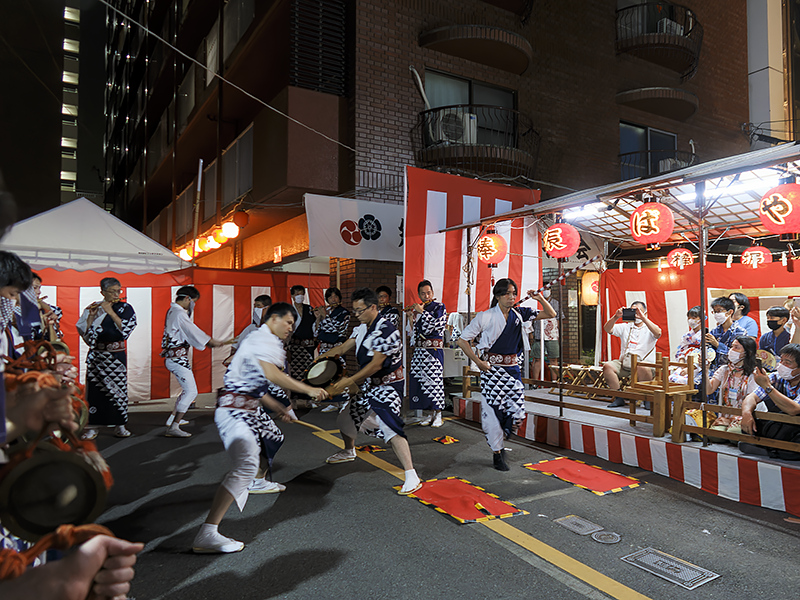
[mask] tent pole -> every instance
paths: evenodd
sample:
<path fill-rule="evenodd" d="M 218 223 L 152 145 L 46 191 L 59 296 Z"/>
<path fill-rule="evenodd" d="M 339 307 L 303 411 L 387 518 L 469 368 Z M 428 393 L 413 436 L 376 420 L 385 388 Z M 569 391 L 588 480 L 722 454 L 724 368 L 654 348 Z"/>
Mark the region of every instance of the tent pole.
<path fill-rule="evenodd" d="M 697 211 L 699 232 L 698 249 L 698 254 L 700 278 L 701 337 L 701 348 L 700 368 L 701 372 L 700 393 L 701 403 L 705 404 L 707 400 L 707 390 L 708 374 L 706 359 L 706 348 L 705 337 L 708 330 L 706 323 L 707 312 L 706 301 L 707 296 L 704 271 L 705 267 L 707 244 L 707 229 L 705 217 L 705 181 L 701 181 L 695 184 L 696 199 L 695 203 Z M 706 411 L 702 411 L 702 421 L 703 429 L 707 427 Z M 708 445 L 708 437 L 703 434 L 703 447 Z"/>

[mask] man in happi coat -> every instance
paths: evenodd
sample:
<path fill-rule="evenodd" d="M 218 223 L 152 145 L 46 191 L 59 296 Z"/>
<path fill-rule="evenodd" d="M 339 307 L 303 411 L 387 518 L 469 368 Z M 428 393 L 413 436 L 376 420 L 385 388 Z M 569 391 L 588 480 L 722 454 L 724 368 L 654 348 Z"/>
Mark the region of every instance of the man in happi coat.
<path fill-rule="evenodd" d="M 336 287 L 332 287 L 325 291 L 325 299 L 328 305 L 327 307 L 318 307 L 314 309 L 316 320 L 315 326 L 317 339 L 319 343 L 319 351 L 322 355 L 329 350 L 345 342 L 348 338 L 348 332 L 350 321 L 350 312 L 341 305 L 341 291 Z M 342 403 L 347 402 L 348 398 L 347 392 L 333 399 L 337 402 L 326 406 L 321 412 L 331 412 L 340 408 Z M 340 356 L 338 360 L 344 369 L 346 367 L 345 358 Z"/>
<path fill-rule="evenodd" d="M 86 400 L 89 406 L 89 425 L 83 435 L 84 439 L 95 439 L 99 426 L 115 426 L 115 436 L 127 437 L 132 434 L 124 427 L 128 420 L 128 387 L 126 341 L 137 325 L 135 311 L 131 305 L 120 299 L 121 285 L 118 279 L 109 277 L 101 280 L 100 284 L 103 301 L 93 303 L 85 309 L 76 326 L 79 333 L 89 348 L 86 361 Z"/>
<path fill-rule="evenodd" d="M 162 350 L 161 355 L 165 360 L 165 366 L 176 378 L 181 387 L 181 393 L 176 400 L 175 406 L 166 423 L 167 427 L 165 437 L 189 438 L 191 434 L 181 429 L 179 425 L 188 424 L 182 418 L 198 394 L 197 386 L 189 359 L 189 348 L 193 347 L 198 350 L 217 347 L 222 344 L 203 331 L 191 321 L 190 317 L 201 294 L 194 286 L 182 286 L 176 293 L 176 297 L 167 312 L 162 340 Z"/>
<path fill-rule="evenodd" d="M 447 313 L 444 305 L 434 299 L 434 293 L 431 282 L 423 279 L 418 285 L 419 302 L 408 307 L 407 311 L 414 319 L 412 343 L 414 347 L 410 368 L 409 395 L 409 407 L 417 412 L 418 417 L 422 417 L 422 411 L 431 411 L 420 421 L 418 425 L 430 425 L 434 427 L 441 427 L 443 423 L 441 413 L 445 405 L 444 386 L 444 335 L 447 323 Z"/>
<path fill-rule="evenodd" d="M 317 341 L 314 334 L 314 328 L 316 317 L 310 305 L 305 303 L 306 288 L 301 285 L 293 285 L 290 290 L 293 306 L 298 313 L 293 333 L 289 339 L 287 351 L 289 366 L 289 375 L 298 380 L 302 380 L 307 370 L 313 362 Z M 306 395 L 295 392 L 292 396 L 293 405 L 298 400 L 307 400 Z"/>
<path fill-rule="evenodd" d="M 270 392 L 276 386 L 306 394 L 318 400 L 324 400 L 328 395 L 323 389 L 315 388 L 295 380 L 281 370 L 286 362 L 283 342 L 291 333 L 297 313 L 289 303 L 274 303 L 268 310 L 266 322 L 243 340 L 224 376 L 224 387 L 219 390 L 214 418 L 220 437 L 234 465 L 216 492 L 210 511 L 194 540 L 193 551 L 197 553 L 229 553 L 243 550 L 244 543 L 219 534 L 218 526 L 231 504 L 235 501 L 240 511 L 245 507 L 249 494 L 279 493 L 285 490 L 285 486 L 258 476 L 262 458 L 267 473 L 276 453 L 283 443 L 284 435 L 263 408 L 267 407 L 286 422 L 297 419 L 292 410 L 271 397 Z"/>
<path fill-rule="evenodd" d="M 400 333 L 389 321 L 378 314 L 377 295 L 370 288 L 362 288 L 352 293 L 353 311 L 360 324 L 345 343 L 330 350 L 324 356 L 342 355 L 354 349 L 360 370 L 351 377 L 345 377 L 327 390 L 332 396 L 358 385 L 358 393 L 350 396 L 350 401 L 338 414 L 337 423 L 344 441 L 344 449 L 327 458 L 326 462 L 332 464 L 354 461 L 356 457 L 355 443 L 358 432 L 389 442 L 399 459 L 405 473 L 404 483 L 398 494 L 407 495 L 421 488 L 421 481 L 414 468 L 409 445 L 405 435 L 401 411 L 404 384 L 403 363 L 403 347 Z"/>
<path fill-rule="evenodd" d="M 520 368 L 520 353 L 528 347 L 528 324 L 539 319 L 554 318 L 556 313 L 550 304 L 539 294 L 530 289 L 527 295 L 541 304 L 541 311 L 525 307 L 513 308 L 519 291 L 513 279 L 501 279 L 494 285 L 492 306 L 489 310 L 479 313 L 462 332 L 458 344 L 481 371 L 480 381 L 482 397 L 481 404 L 481 423 L 488 444 L 493 452 L 494 468 L 501 471 L 509 471 L 505 458 L 504 440 L 516 431 L 525 415 L 524 394 Z M 473 351 L 471 343 L 479 335 L 478 352 Z"/>
<path fill-rule="evenodd" d="M 400 313 L 398 309 L 391 304 L 392 290 L 387 286 L 383 285 L 376 288 L 376 292 L 379 303 L 379 315 L 387 319 L 394 325 L 396 329 L 400 330 Z"/>

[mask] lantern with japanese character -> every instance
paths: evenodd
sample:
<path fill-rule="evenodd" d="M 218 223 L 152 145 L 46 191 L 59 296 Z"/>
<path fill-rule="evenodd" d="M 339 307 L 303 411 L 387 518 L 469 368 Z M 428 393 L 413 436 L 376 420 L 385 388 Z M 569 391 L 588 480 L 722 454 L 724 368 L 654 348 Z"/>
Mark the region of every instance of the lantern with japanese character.
<path fill-rule="evenodd" d="M 770 190 L 762 197 L 759 207 L 759 215 L 762 223 L 766 229 L 775 234 L 800 233 L 800 184 L 791 183 L 778 186 Z"/>
<path fill-rule="evenodd" d="M 632 236 L 637 242 L 647 245 L 649 249 L 657 249 L 660 243 L 667 241 L 672 234 L 674 226 L 674 217 L 670 207 L 659 203 L 649 202 L 641 205 L 632 213 L 630 221 L 630 228 Z"/>
<path fill-rule="evenodd" d="M 589 306 L 595 306 L 598 304 L 599 290 L 599 274 L 594 271 L 585 271 L 582 277 L 581 294 L 582 304 Z"/>
<path fill-rule="evenodd" d="M 685 248 L 675 248 L 667 254 L 667 261 L 670 266 L 682 269 L 686 266 L 693 264 L 694 260 L 693 252 Z"/>
<path fill-rule="evenodd" d="M 547 254 L 552 258 L 562 259 L 572 256 L 577 250 L 580 244 L 581 239 L 578 231 L 573 226 L 566 223 L 557 223 L 546 230 L 542 237 L 542 245 Z"/>
<path fill-rule="evenodd" d="M 767 264 L 772 262 L 772 255 L 770 250 L 762 246 L 752 246 L 744 251 L 742 254 L 741 261 L 743 265 L 750 266 L 757 269 L 760 265 Z"/>
<path fill-rule="evenodd" d="M 476 245 L 476 250 L 480 261 L 487 264 L 491 267 L 495 267 L 504 260 L 507 254 L 508 247 L 507 243 L 503 237 L 496 233 L 495 229 L 489 229 L 485 235 L 481 236 Z"/>

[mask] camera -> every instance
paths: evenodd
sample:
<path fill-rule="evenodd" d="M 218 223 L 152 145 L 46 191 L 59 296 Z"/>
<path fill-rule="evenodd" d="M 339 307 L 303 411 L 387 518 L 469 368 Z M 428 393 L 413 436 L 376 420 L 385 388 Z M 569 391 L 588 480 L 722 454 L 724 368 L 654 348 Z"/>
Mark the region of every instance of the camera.
<path fill-rule="evenodd" d="M 622 308 L 622 321 L 635 321 L 636 317 L 636 310 L 632 308 Z"/>

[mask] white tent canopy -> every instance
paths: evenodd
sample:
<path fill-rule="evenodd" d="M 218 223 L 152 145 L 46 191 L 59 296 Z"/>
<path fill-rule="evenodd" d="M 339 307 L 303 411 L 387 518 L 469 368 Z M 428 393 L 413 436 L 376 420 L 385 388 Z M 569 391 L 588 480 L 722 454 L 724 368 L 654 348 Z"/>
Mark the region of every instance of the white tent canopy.
<path fill-rule="evenodd" d="M 69 269 L 85 271 L 146 274 L 151 273 L 162 273 L 190 266 L 167 248 L 110 214 L 85 198 L 80 198 L 20 222 L 16 224 L 0 243 L 0 249 L 16 253 L 34 269 L 52 268 L 61 271 Z"/>

